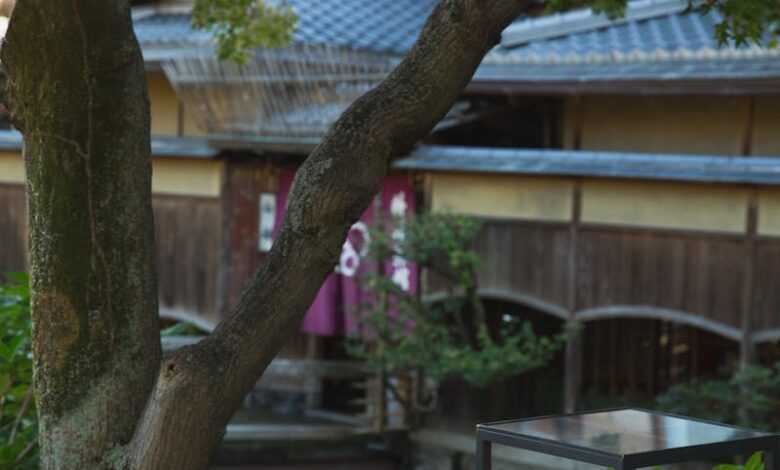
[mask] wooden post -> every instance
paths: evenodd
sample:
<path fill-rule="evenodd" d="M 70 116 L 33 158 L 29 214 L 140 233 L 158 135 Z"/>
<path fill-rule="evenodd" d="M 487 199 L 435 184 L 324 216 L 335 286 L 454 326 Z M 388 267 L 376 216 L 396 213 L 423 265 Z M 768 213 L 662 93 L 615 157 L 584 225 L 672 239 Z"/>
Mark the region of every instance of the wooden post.
<path fill-rule="evenodd" d="M 315 409 L 320 407 L 322 403 L 322 377 L 309 374 L 304 379 L 305 383 L 306 403 L 305 405 L 307 410 Z M 321 341 L 318 336 L 311 334 L 306 334 L 306 359 L 310 361 L 321 359 Z"/>
<path fill-rule="evenodd" d="M 758 219 L 758 198 L 757 189 L 752 188 L 747 205 L 745 238 L 744 239 L 744 255 L 741 315 L 741 323 L 742 335 L 740 347 L 740 367 L 743 368 L 753 362 L 755 351 L 752 335 L 753 323 L 753 311 L 752 306 L 755 263 L 755 250 Z M 754 130 L 755 98 L 751 96 L 747 98 L 747 110 L 741 142 L 741 153 L 743 157 L 749 157 L 752 153 L 752 146 Z"/>
<path fill-rule="evenodd" d="M 744 255 L 741 311 L 741 324 L 742 334 L 740 348 L 740 365 L 743 369 L 754 361 L 755 349 L 752 337 L 753 323 L 753 291 L 755 263 L 756 239 L 758 219 L 758 201 L 757 190 L 753 189 L 749 196 L 746 220 L 746 233 L 744 241 Z"/>
<path fill-rule="evenodd" d="M 568 297 L 569 321 L 575 321 L 577 308 L 577 273 L 578 243 L 582 204 L 582 184 L 579 179 L 574 186 L 572 198 L 572 217 L 570 225 L 568 263 Z M 582 334 L 579 330 L 567 343 L 565 354 L 564 401 L 564 410 L 569 413 L 574 412 L 577 407 L 582 371 L 582 356 L 581 351 Z"/>
<path fill-rule="evenodd" d="M 223 167 L 220 190 L 221 220 L 221 244 L 219 258 L 219 265 L 217 271 L 217 287 L 216 314 L 220 319 L 225 317 L 231 305 L 230 298 L 230 289 L 232 278 L 232 255 L 231 235 L 233 218 L 232 177 L 233 167 L 229 158 L 227 158 Z"/>
<path fill-rule="evenodd" d="M 182 137 L 184 134 L 184 128 L 185 114 L 183 102 L 180 100 L 178 100 L 177 107 L 177 136 Z"/>

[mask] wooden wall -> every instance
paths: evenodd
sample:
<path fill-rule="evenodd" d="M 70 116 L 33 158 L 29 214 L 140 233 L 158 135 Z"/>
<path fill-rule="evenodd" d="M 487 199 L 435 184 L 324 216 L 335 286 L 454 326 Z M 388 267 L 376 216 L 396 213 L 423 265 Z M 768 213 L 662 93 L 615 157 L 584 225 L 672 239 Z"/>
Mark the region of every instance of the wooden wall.
<path fill-rule="evenodd" d="M 576 300 L 578 313 L 612 306 L 637 307 L 651 307 L 695 315 L 735 329 L 741 328 L 741 299 L 745 246 L 739 238 L 720 235 L 680 233 L 613 227 L 583 226 L 576 246 L 577 268 Z M 486 220 L 476 246 L 482 261 L 480 269 L 480 289 L 492 296 L 516 300 L 538 308 L 549 308 L 548 313 L 559 316 L 566 311 L 569 292 L 568 258 L 572 248 L 567 227 L 553 224 Z M 762 316 L 761 324 L 775 324 L 771 310 L 776 289 L 769 288 L 769 279 L 780 277 L 780 264 L 772 265 L 772 261 L 780 261 L 780 243 L 767 242 L 767 246 L 778 247 L 774 256 L 761 256 L 758 270 L 766 275 L 758 277 L 768 293 L 763 295 L 760 288 L 756 288 L 757 302 L 763 307 L 755 314 Z M 768 248 L 761 248 L 761 254 L 767 254 Z"/>
<path fill-rule="evenodd" d="M 637 318 L 616 318 L 585 323 L 582 352 L 582 407 L 591 409 L 615 406 L 620 403 L 653 407 L 656 396 L 675 384 L 686 382 L 694 378 L 712 377 L 725 368 L 735 365 L 739 357 L 738 344 L 720 336 L 694 327 L 662 321 Z"/>
<path fill-rule="evenodd" d="M 152 196 L 155 219 L 156 253 L 161 311 L 163 316 L 181 319 L 189 318 L 207 324 L 215 324 L 218 319 L 218 280 L 222 232 L 222 214 L 221 199 L 217 197 L 208 197 L 173 191 L 169 193 L 156 193 Z M 27 249 L 25 192 L 23 184 L 8 184 L 0 182 L 0 272 L 27 271 L 26 255 Z M 178 177 L 186 179 L 188 165 L 182 163 Z M 175 185 L 180 191 L 184 186 Z M 198 191 L 203 192 L 203 186 Z"/>
<path fill-rule="evenodd" d="M 221 298 L 218 310 L 223 313 L 227 312 L 236 304 L 247 284 L 265 260 L 267 254 L 259 249 L 259 232 L 260 218 L 259 201 L 262 193 L 278 193 L 280 165 L 254 157 L 246 158 L 237 155 L 230 159 L 225 168 L 225 178 L 223 188 L 222 211 L 223 234 L 220 255 L 222 269 L 219 273 Z M 313 359 L 323 355 L 321 339 L 304 333 L 299 333 L 289 338 L 278 357 L 299 359 L 304 358 Z M 279 218 L 283 214 L 275 214 Z"/>
<path fill-rule="evenodd" d="M 776 332 L 780 327 L 780 271 L 780 239 L 776 238 L 763 237 L 758 241 L 756 249 L 755 283 L 752 297 L 754 316 L 754 327 L 756 331 L 771 331 Z M 775 339 L 780 338 L 776 335 Z"/>
<path fill-rule="evenodd" d="M 0 277 L 7 272 L 22 272 L 27 270 L 27 261 L 26 257 L 27 249 L 26 212 L 26 199 L 24 186 L 16 184 L 6 184 L 0 183 Z"/>
<path fill-rule="evenodd" d="M 221 214 L 220 199 L 213 198 L 154 195 L 153 200 L 155 223 L 156 259 L 160 300 L 160 306 L 164 316 L 199 317 L 214 324 L 218 321 L 218 297 L 217 282 L 219 270 L 221 237 Z"/>
<path fill-rule="evenodd" d="M 621 316 L 679 321 L 737 341 L 745 328 L 752 328 L 758 342 L 780 338 L 780 297 L 772 281 L 780 277 L 780 191 L 772 188 L 757 189 L 736 185 L 696 184 L 598 179 L 541 178 L 535 181 L 527 176 L 434 174 L 429 177 L 432 210 L 447 210 L 470 214 L 486 221 L 477 245 L 482 261 L 479 286 L 486 295 L 518 302 L 559 317 L 578 316 L 587 321 Z M 548 185 L 538 191 L 541 182 Z"/>
<path fill-rule="evenodd" d="M 741 327 L 741 304 L 743 271 L 745 252 L 744 244 L 738 239 L 722 236 L 717 236 L 588 227 L 583 227 L 578 246 L 577 305 L 579 310 L 610 306 L 642 306 L 655 307 L 693 314 L 737 329 Z"/>
<path fill-rule="evenodd" d="M 492 219 L 484 222 L 482 232 L 477 241 L 476 248 L 481 257 L 479 277 L 480 287 L 483 291 L 490 291 L 494 297 L 502 297 L 507 300 L 514 298 L 518 300 L 530 301 L 537 300 L 564 311 L 568 292 L 567 286 L 568 260 L 570 249 L 568 228 L 561 224 L 551 224 L 503 221 Z"/>
<path fill-rule="evenodd" d="M 225 224 L 225 237 L 221 252 L 226 270 L 222 273 L 225 292 L 225 308 L 230 308 L 236 303 L 246 284 L 265 259 L 266 253 L 260 251 L 258 246 L 259 236 L 259 201 L 261 193 L 268 192 L 275 193 L 278 189 L 278 170 L 268 163 L 249 160 L 245 161 L 234 161 L 226 168 L 225 181 L 225 193 L 223 197 Z"/>

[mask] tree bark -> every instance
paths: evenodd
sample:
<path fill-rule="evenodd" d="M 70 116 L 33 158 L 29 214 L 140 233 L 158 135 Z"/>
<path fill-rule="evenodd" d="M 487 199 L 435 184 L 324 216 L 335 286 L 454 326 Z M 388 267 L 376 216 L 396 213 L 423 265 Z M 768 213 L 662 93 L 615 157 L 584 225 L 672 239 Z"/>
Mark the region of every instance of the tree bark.
<path fill-rule="evenodd" d="M 259 270 L 231 315 L 210 337 L 165 359 L 159 368 L 159 338 L 156 330 L 155 277 L 152 271 L 148 109 L 141 57 L 132 32 L 126 0 L 24 0 L 15 9 L 2 59 L 9 72 L 9 90 L 15 117 L 25 135 L 31 232 L 36 370 L 42 422 L 43 468 L 118 468 L 166 470 L 206 468 L 228 420 L 290 334 L 294 332 L 328 273 L 332 272 L 347 232 L 376 194 L 393 158 L 406 152 L 445 115 L 503 29 L 521 12 L 530 0 L 443 0 L 435 9 L 411 52 L 384 82 L 351 105 L 300 168 L 295 179 L 283 228 L 264 266 Z"/>
<path fill-rule="evenodd" d="M 152 246 L 151 172 L 148 101 L 143 61 L 133 32 L 128 2 L 100 0 L 25 0 L 16 6 L 2 50 L 2 61 L 7 73 L 8 96 L 15 124 L 24 132 L 29 214 L 35 388 L 39 411 L 42 469 L 77 469 L 116 468 L 111 459 L 130 439 L 158 374 L 160 347 L 157 320 L 157 295 Z"/>

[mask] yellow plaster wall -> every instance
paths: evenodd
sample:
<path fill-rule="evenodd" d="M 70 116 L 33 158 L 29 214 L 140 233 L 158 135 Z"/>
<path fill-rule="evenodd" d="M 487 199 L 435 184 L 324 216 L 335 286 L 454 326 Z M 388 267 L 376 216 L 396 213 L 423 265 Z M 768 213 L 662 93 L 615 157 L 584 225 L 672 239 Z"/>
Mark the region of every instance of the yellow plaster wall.
<path fill-rule="evenodd" d="M 780 236 L 780 188 L 768 188 L 759 191 L 758 231 L 759 235 L 772 236 Z"/>
<path fill-rule="evenodd" d="M 564 179 L 533 177 L 482 175 L 433 174 L 430 181 L 432 207 L 434 211 L 448 210 L 454 212 L 483 217 L 556 221 L 570 221 L 573 183 Z"/>
<path fill-rule="evenodd" d="M 223 168 L 223 162 L 212 160 L 198 160 L 182 158 L 174 159 L 153 159 L 153 172 L 152 189 L 155 194 L 166 194 L 186 196 L 213 197 L 219 197 L 221 185 Z M 24 184 L 25 180 L 24 164 L 21 155 L 13 152 L 0 152 L 0 183 Z"/>
<path fill-rule="evenodd" d="M 197 126 L 195 120 L 186 108 L 179 109 L 180 103 L 175 91 L 162 72 L 151 72 L 147 74 L 147 79 L 150 98 L 152 123 L 151 127 L 153 135 L 167 135 L 172 136 L 176 135 L 195 136 L 204 135 L 203 131 Z"/>
<path fill-rule="evenodd" d="M 740 145 L 748 108 L 747 99 L 743 97 L 688 96 L 589 96 L 582 98 L 583 114 L 582 149 L 588 150 L 735 155 L 741 151 Z M 564 121 L 564 140 L 566 148 L 572 148 L 574 137 L 576 106 L 575 97 L 567 100 Z"/>
<path fill-rule="evenodd" d="M 753 144 L 753 154 L 765 156 L 780 156 L 780 96 L 763 96 L 755 98 L 755 122 Z"/>
<path fill-rule="evenodd" d="M 582 219 L 584 223 L 593 223 L 642 227 L 740 233 L 745 231 L 748 190 L 740 187 L 654 182 L 599 180 L 586 180 L 583 184 L 583 196 Z"/>
<path fill-rule="evenodd" d="M 25 172 L 23 159 L 19 153 L 9 152 L 0 152 L 0 183 L 16 183 L 23 184 L 25 181 Z"/>
<path fill-rule="evenodd" d="M 188 196 L 211 197 L 219 197 L 223 170 L 223 162 L 212 160 L 173 159 L 154 159 L 153 164 L 153 172 L 152 189 L 154 193 Z"/>
<path fill-rule="evenodd" d="M 162 72 L 151 72 L 147 74 L 147 79 L 151 109 L 151 126 L 152 134 L 159 135 L 178 135 L 179 131 L 179 102 L 175 92 L 165 76 Z"/>

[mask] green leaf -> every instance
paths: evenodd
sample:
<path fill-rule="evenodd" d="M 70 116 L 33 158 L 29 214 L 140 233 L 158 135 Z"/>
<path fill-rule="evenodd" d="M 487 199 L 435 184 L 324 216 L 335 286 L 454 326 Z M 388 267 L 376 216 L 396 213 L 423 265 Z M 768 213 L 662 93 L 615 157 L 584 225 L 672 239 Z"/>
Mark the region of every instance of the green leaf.
<path fill-rule="evenodd" d="M 0 393 L 4 393 L 9 387 L 11 383 L 12 378 L 10 374 L 0 372 Z M 0 395 L 0 400 L 2 399 L 2 395 Z"/>
<path fill-rule="evenodd" d="M 250 52 L 257 47 L 274 48 L 287 46 L 291 42 L 297 19 L 294 11 L 288 6 L 272 4 L 263 0 L 196 0 L 193 9 L 192 23 L 194 27 L 211 31 L 217 40 L 217 55 L 222 60 L 231 60 L 240 64 L 246 63 L 250 57 Z"/>
<path fill-rule="evenodd" d="M 741 470 L 742 468 L 741 466 L 732 464 L 720 464 L 713 467 L 713 470 Z"/>
<path fill-rule="evenodd" d="M 762 452 L 755 452 L 749 459 L 745 465 L 745 470 L 763 470 L 764 466 L 762 458 Z"/>

